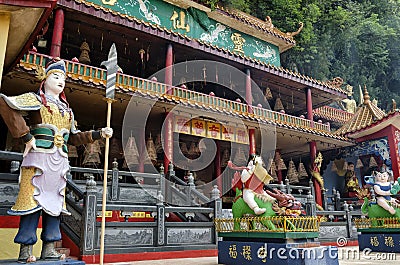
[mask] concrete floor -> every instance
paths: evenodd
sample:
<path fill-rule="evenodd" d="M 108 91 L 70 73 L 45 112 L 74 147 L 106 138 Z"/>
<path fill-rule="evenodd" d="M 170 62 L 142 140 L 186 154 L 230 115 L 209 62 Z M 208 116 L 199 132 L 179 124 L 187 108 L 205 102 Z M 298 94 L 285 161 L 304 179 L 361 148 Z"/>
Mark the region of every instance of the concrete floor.
<path fill-rule="evenodd" d="M 396 265 L 400 264 L 400 253 L 368 253 L 368 255 L 364 255 L 358 252 L 358 247 L 344 247 L 339 249 L 338 253 L 339 257 L 339 265 L 373 265 L 377 264 L 388 265 Z M 217 257 L 206 257 L 204 258 L 198 258 L 176 259 L 161 260 L 141 261 L 132 262 L 112 263 L 107 263 L 107 265 L 173 265 L 185 265 L 189 264 L 198 265 L 218 265 Z"/>

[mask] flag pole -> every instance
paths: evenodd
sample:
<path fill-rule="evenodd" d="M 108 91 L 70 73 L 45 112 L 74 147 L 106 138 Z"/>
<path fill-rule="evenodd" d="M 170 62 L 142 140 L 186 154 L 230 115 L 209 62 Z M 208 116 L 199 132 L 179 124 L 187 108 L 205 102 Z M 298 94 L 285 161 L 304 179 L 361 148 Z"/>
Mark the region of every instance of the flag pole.
<path fill-rule="evenodd" d="M 115 44 L 113 43 L 110 49 L 108 56 L 108 60 L 100 63 L 107 68 L 107 74 L 106 95 L 105 99 L 107 103 L 107 120 L 106 124 L 109 129 L 111 126 L 111 106 L 114 101 L 116 77 L 117 72 L 118 68 L 117 61 L 117 52 Z M 111 137 L 106 137 L 105 146 L 105 154 L 103 182 L 102 210 L 101 226 L 100 249 L 100 265 L 104 265 L 104 253 L 105 223 L 105 217 L 107 197 L 107 185 L 109 148 L 109 138 Z"/>
<path fill-rule="evenodd" d="M 102 207 L 101 229 L 100 250 L 100 265 L 103 265 L 104 261 L 104 246 L 105 224 L 105 214 L 106 210 L 107 192 L 107 184 L 109 153 L 109 137 L 106 137 L 105 142 L 104 172 L 103 179 L 103 186 Z M 106 98 L 107 106 L 107 127 L 110 127 L 111 119 L 111 105 L 114 99 Z"/>

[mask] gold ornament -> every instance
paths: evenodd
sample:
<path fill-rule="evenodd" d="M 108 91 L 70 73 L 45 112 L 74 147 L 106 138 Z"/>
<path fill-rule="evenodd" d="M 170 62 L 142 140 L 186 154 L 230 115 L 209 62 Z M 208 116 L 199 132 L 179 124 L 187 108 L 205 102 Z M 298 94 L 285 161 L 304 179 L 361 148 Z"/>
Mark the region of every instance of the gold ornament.
<path fill-rule="evenodd" d="M 243 150 L 242 147 L 239 147 L 236 152 L 235 155 L 234 159 L 234 163 L 238 165 L 247 165 L 247 159 Z"/>
<path fill-rule="evenodd" d="M 268 100 L 272 99 L 273 97 L 272 93 L 269 87 L 268 86 L 265 88 L 264 95 L 265 99 Z"/>
<path fill-rule="evenodd" d="M 128 168 L 132 166 L 132 165 L 136 165 L 139 164 L 139 155 L 135 139 L 133 136 L 130 136 L 125 146 L 124 153 L 125 155 L 124 168 Z"/>
<path fill-rule="evenodd" d="M 80 57 L 79 58 L 79 62 L 85 64 L 90 64 L 91 61 L 89 55 L 90 49 L 88 44 L 85 40 L 81 45 L 80 49 L 81 51 Z"/>
<path fill-rule="evenodd" d="M 373 156 L 370 157 L 369 166 L 370 168 L 377 167 L 378 167 L 378 165 L 376 161 Z"/>
<path fill-rule="evenodd" d="M 279 96 L 276 100 L 274 108 L 274 111 L 280 111 L 284 110 L 284 108 L 281 100 Z"/>
<path fill-rule="evenodd" d="M 289 179 L 289 183 L 298 183 L 299 181 L 299 176 L 294 163 L 291 159 L 288 166 L 287 177 Z"/>
<path fill-rule="evenodd" d="M 356 164 L 356 168 L 360 168 L 364 166 L 360 158 L 358 158 Z"/>

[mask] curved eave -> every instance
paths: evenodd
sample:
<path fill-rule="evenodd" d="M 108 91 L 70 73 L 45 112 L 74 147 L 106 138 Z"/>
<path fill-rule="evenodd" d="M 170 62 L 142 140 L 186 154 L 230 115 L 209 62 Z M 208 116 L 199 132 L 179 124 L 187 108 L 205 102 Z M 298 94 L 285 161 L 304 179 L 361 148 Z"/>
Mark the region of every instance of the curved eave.
<path fill-rule="evenodd" d="M 278 47 L 280 52 L 281 53 L 297 45 L 293 38 L 289 38 L 283 34 L 280 34 L 273 30 L 266 29 L 242 19 L 227 12 L 220 10 L 216 10 L 207 14 L 209 17 L 228 26 L 232 28 L 270 43 Z"/>
<path fill-rule="evenodd" d="M 400 128 L 400 110 L 396 110 L 389 113 L 379 120 L 376 121 L 365 127 L 355 131 L 347 133 L 346 136 L 353 139 L 361 138 L 362 137 L 373 134 L 391 125 L 397 127 L 395 128 Z"/>
<path fill-rule="evenodd" d="M 13 66 L 17 64 L 29 47 L 34 41 L 51 13 L 57 2 L 56 0 L 44 0 L 26 1 L 18 0 L 14 1 L 0 0 L 0 12 L 10 14 L 10 24 L 6 50 L 6 54 L 4 64 L 4 72 L 9 71 Z"/>
<path fill-rule="evenodd" d="M 276 29 L 270 29 L 265 26 L 264 22 L 252 16 L 252 21 L 248 19 L 241 17 L 233 12 L 219 8 L 218 7 L 214 10 L 190 0 L 164 0 L 164 2 L 167 2 L 185 9 L 192 7 L 207 13 L 208 17 L 214 20 L 244 33 L 248 34 L 275 45 L 278 47 L 280 52 L 283 52 L 291 48 L 296 45 L 295 40 L 290 36 Z M 246 14 L 246 16 L 251 17 L 251 16 Z"/>

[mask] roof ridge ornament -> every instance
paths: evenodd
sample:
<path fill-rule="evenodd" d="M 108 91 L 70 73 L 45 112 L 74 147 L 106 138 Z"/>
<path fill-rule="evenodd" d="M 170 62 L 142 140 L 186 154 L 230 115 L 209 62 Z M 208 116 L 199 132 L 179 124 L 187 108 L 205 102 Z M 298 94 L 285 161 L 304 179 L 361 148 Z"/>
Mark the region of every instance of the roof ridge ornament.
<path fill-rule="evenodd" d="M 364 100 L 363 104 L 367 104 L 371 102 L 370 99 L 370 97 L 368 91 L 366 87 L 366 85 L 364 85 L 364 94 L 363 98 Z"/>
<path fill-rule="evenodd" d="M 299 27 L 297 31 L 293 32 L 287 32 L 286 35 L 292 37 L 293 37 L 299 34 L 302 30 L 304 26 L 304 23 L 303 22 L 299 22 Z"/>

